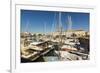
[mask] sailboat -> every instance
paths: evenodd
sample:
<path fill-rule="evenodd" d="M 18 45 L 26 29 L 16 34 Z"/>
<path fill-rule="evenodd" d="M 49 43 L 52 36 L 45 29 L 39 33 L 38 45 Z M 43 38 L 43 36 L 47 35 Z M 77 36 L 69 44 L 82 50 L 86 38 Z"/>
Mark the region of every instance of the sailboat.
<path fill-rule="evenodd" d="M 60 45 L 59 43 L 60 48 L 59 48 L 58 52 L 56 50 L 56 54 L 57 52 L 59 57 L 59 60 L 75 60 L 80 59 L 80 57 L 74 54 L 71 54 L 70 51 L 77 51 L 77 48 L 75 48 L 76 42 L 74 40 L 76 39 L 68 39 L 63 42 L 65 43 L 62 43 L 62 32 L 63 34 L 62 29 L 61 16 L 61 12 L 59 12 L 59 25 L 58 23 L 59 29 L 59 41 Z M 68 23 L 69 27 L 68 25 L 68 30 L 71 30 L 72 26 L 72 23 L 71 16 L 68 16 Z"/>

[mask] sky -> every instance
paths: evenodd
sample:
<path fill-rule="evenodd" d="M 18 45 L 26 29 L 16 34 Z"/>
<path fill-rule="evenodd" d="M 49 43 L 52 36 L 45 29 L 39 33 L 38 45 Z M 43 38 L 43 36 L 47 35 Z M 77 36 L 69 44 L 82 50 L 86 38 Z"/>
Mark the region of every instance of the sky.
<path fill-rule="evenodd" d="M 21 10 L 21 16 L 20 14 L 21 18 L 21 23 L 20 21 L 21 25 L 21 32 L 25 32 L 40 33 L 45 33 L 52 32 L 56 31 L 56 28 L 58 24 L 59 12 L 51 11 L 43 11 L 29 10 Z M 68 16 L 72 17 L 71 18 L 72 24 L 72 29 L 75 30 L 81 29 L 87 31 L 89 31 L 89 22 L 90 14 L 88 13 L 84 13 L 80 12 L 82 13 L 74 12 L 61 12 L 61 22 L 63 30 L 64 31 L 68 30 L 68 25 L 69 27 L 68 22 Z"/>

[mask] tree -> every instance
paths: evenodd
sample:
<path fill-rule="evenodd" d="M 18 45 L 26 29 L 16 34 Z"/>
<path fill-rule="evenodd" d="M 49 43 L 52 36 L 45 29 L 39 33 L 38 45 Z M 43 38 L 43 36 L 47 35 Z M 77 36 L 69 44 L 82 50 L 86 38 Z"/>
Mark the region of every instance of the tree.
<path fill-rule="evenodd" d="M 66 35 L 62 35 L 62 39 L 65 39 L 66 37 Z"/>
<path fill-rule="evenodd" d="M 72 37 L 76 37 L 77 36 L 74 32 L 71 36 Z"/>
<path fill-rule="evenodd" d="M 43 34 L 38 34 L 39 39 L 42 35 Z"/>
<path fill-rule="evenodd" d="M 88 37 L 89 37 L 89 36 L 88 32 L 85 32 L 85 36 Z"/>
<path fill-rule="evenodd" d="M 32 37 L 36 38 L 36 34 L 33 34 Z"/>

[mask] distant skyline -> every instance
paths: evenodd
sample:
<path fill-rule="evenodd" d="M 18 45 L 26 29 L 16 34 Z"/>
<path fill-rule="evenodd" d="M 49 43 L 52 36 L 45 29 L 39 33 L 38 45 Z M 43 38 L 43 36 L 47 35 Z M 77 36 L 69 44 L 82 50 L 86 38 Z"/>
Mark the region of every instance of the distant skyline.
<path fill-rule="evenodd" d="M 40 33 L 45 33 L 52 32 L 56 31 L 56 28 L 58 20 L 59 12 L 51 11 L 43 11 L 29 10 L 21 10 L 21 23 L 20 21 L 21 25 L 21 32 L 25 32 Z M 80 12 L 82 13 L 76 12 L 61 12 L 61 22 L 63 29 L 63 31 L 66 31 L 68 28 L 68 16 L 71 16 L 72 25 L 72 29 L 74 30 L 78 30 L 81 29 L 87 31 L 89 31 L 89 21 L 90 17 L 89 13 L 84 13 Z"/>

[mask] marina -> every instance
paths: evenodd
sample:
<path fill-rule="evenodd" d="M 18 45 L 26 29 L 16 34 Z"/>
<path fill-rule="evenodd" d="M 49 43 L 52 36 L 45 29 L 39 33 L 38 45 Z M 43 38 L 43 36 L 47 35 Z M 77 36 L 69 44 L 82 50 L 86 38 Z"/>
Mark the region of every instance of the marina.
<path fill-rule="evenodd" d="M 48 25 L 45 20 L 45 22 L 44 23 L 42 27 L 41 25 L 41 28 L 43 27 L 43 33 L 39 33 L 35 32 L 34 33 L 30 32 L 29 33 L 27 28 L 26 30 L 28 31 L 24 32 L 21 32 L 21 37 L 20 35 L 21 41 L 20 39 L 21 48 L 21 52 L 20 50 L 21 56 L 21 63 L 36 62 L 44 62 L 61 61 L 66 61 L 83 60 L 89 60 L 89 43 L 90 37 L 89 39 L 90 34 L 89 36 L 89 31 L 87 31 L 80 29 L 72 29 L 73 24 L 72 17 L 69 15 L 67 15 L 67 29 L 64 30 L 64 26 L 62 22 L 62 12 L 61 12 L 56 13 L 58 14 L 54 13 L 53 22 L 52 20 L 53 24 L 51 26 L 50 32 L 47 32 L 48 28 L 47 30 L 47 25 Z M 28 26 L 29 24 L 26 25 L 28 29 Z M 40 26 L 39 28 L 36 29 L 40 29 Z"/>

